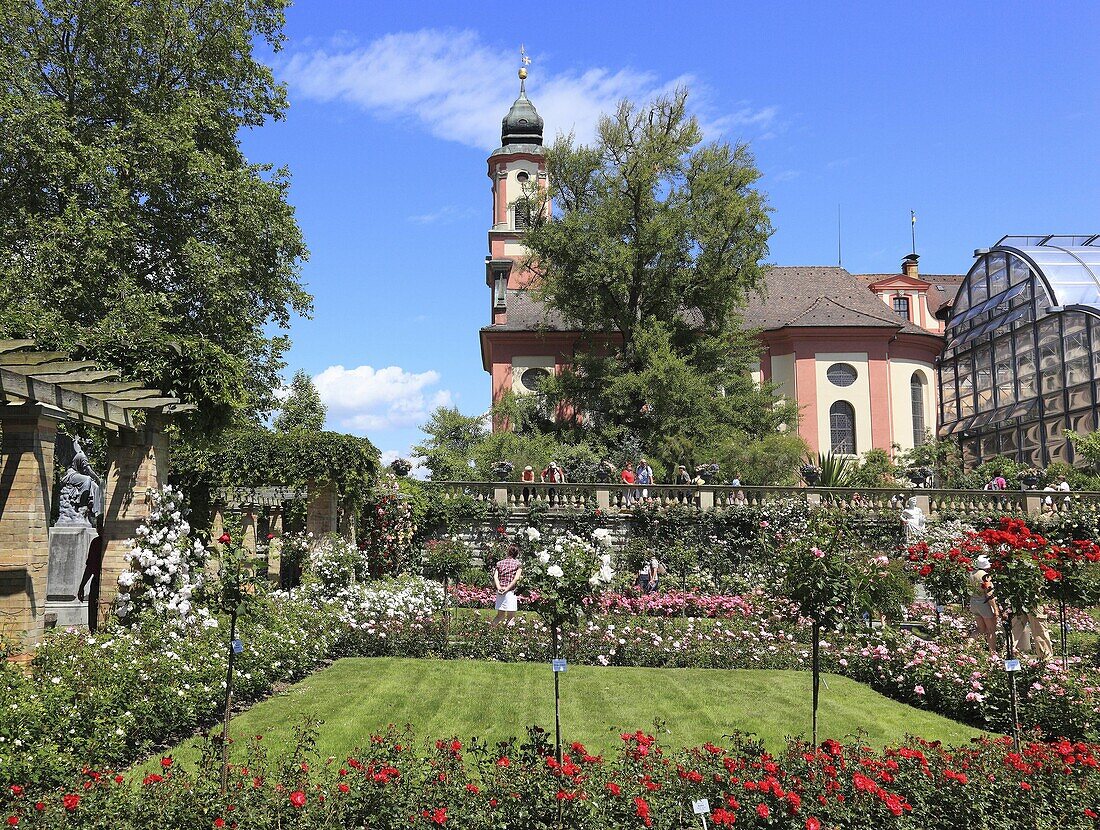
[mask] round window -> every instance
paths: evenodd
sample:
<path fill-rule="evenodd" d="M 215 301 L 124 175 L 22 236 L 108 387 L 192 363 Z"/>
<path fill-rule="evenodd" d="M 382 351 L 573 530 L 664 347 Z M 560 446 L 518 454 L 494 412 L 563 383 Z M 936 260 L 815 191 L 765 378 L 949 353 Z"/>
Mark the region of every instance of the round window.
<path fill-rule="evenodd" d="M 857 379 L 857 371 L 852 365 L 845 363 L 835 363 L 828 368 L 827 373 L 828 380 L 833 384 L 839 387 L 847 387 L 852 385 Z"/>
<path fill-rule="evenodd" d="M 517 180 L 522 183 L 529 181 L 529 174 L 525 171 L 521 171 L 517 173 Z"/>
<path fill-rule="evenodd" d="M 539 391 L 542 385 L 550 373 L 547 369 L 538 367 L 525 370 L 522 374 L 520 379 L 523 386 L 530 391 L 535 392 Z"/>

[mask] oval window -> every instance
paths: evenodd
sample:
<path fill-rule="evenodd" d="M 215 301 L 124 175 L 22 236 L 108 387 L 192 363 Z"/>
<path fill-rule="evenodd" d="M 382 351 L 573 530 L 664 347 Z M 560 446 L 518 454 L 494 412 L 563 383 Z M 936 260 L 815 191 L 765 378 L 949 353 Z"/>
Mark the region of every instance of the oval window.
<path fill-rule="evenodd" d="M 520 171 L 517 175 L 517 180 L 522 183 L 529 181 L 529 174 L 525 171 Z"/>
<path fill-rule="evenodd" d="M 522 374 L 520 380 L 523 386 L 530 391 L 537 393 L 550 373 L 547 369 L 538 367 L 525 370 Z"/>
<path fill-rule="evenodd" d="M 828 368 L 827 373 L 828 380 L 833 384 L 839 387 L 847 387 L 852 385 L 857 379 L 857 371 L 852 365 L 845 363 L 835 363 Z"/>

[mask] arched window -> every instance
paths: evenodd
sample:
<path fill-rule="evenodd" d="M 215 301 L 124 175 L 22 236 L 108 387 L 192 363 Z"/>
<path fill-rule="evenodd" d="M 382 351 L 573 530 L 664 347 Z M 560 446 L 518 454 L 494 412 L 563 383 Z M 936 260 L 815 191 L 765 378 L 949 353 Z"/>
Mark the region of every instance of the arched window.
<path fill-rule="evenodd" d="M 830 407 L 830 426 L 831 448 L 832 452 L 840 454 L 856 454 L 855 426 L 855 414 L 853 406 L 846 401 L 837 401 Z"/>
<path fill-rule="evenodd" d="M 925 397 L 923 380 L 919 372 L 914 372 L 911 377 L 910 385 L 911 395 L 911 405 L 913 432 L 913 443 L 915 447 L 924 444 L 926 427 L 925 422 Z"/>
<path fill-rule="evenodd" d="M 514 208 L 514 226 L 516 230 L 526 230 L 530 228 L 531 222 L 531 207 L 530 203 L 525 197 L 516 201 Z"/>

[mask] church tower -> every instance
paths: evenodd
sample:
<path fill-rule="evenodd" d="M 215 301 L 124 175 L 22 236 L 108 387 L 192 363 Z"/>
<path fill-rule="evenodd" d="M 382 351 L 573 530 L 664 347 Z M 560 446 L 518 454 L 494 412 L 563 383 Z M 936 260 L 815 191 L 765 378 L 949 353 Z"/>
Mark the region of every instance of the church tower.
<path fill-rule="evenodd" d="M 528 59 L 523 55 L 524 66 L 519 70 L 520 86 L 519 95 L 502 121 L 501 144 L 487 159 L 492 193 L 492 222 L 488 235 L 485 277 L 490 297 L 490 322 L 480 330 L 483 368 L 492 375 L 492 402 L 497 403 L 508 391 L 520 394 L 537 392 L 541 381 L 551 373 L 559 371 L 572 353 L 572 340 L 549 317 L 528 290 L 534 275 L 522 264 L 529 252 L 521 240 L 540 204 L 549 216 L 550 205 L 536 195 L 546 190 L 547 176 L 543 139 L 544 122 L 525 92 Z"/>
<path fill-rule="evenodd" d="M 530 224 L 532 206 L 527 196 L 546 187 L 546 172 L 543 144 L 543 120 L 526 94 L 525 83 L 527 72 L 526 67 L 519 69 L 520 85 L 519 95 L 502 121 L 501 146 L 488 157 L 488 174 L 492 183 L 492 225 L 488 235 L 489 251 L 486 261 L 486 281 L 492 291 L 492 323 L 498 324 L 506 321 L 509 289 L 521 289 L 527 286 L 531 276 L 520 264 L 528 251 L 519 239 Z"/>

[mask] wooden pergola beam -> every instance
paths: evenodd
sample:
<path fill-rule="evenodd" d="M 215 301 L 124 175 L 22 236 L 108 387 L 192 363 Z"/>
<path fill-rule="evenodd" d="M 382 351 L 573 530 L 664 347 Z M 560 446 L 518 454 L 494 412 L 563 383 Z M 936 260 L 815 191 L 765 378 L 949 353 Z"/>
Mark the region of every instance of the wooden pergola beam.
<path fill-rule="evenodd" d="M 75 420 L 113 428 L 137 429 L 137 425 L 131 412 L 124 408 L 82 393 L 66 389 L 47 380 L 14 372 L 0 365 L 0 397 L 18 402 L 37 402 L 60 409 Z"/>
<path fill-rule="evenodd" d="M 54 384 L 69 380 L 87 380 L 91 381 L 110 380 L 115 380 L 119 378 L 119 372 L 114 370 L 81 370 L 70 372 L 55 372 L 49 371 L 35 372 L 29 376 Z"/>
<path fill-rule="evenodd" d="M 167 405 L 177 404 L 180 403 L 180 399 L 173 397 L 156 397 L 139 400 L 125 400 L 113 402 L 113 405 L 126 410 L 135 409 L 145 409 L 158 408 Z"/>
<path fill-rule="evenodd" d="M 64 352 L 37 352 L 20 349 L 12 349 L 5 351 L 0 350 L 0 365 L 10 365 L 15 364 L 36 366 L 57 361 L 71 361 L 71 356 Z M 22 341 L 0 341 L 10 343 Z"/>
<path fill-rule="evenodd" d="M 128 401 L 136 401 L 150 398 L 163 397 L 164 393 L 159 390 L 144 388 L 138 388 L 116 392 L 84 392 L 101 400 L 113 402 Z"/>
<path fill-rule="evenodd" d="M 146 391 L 143 383 L 139 381 L 81 381 L 59 380 L 58 385 L 67 389 L 99 397 L 110 396 L 110 394 L 138 390 Z"/>
<path fill-rule="evenodd" d="M 33 340 L 19 339 L 7 339 L 9 340 L 0 339 L 0 354 L 3 354 L 14 351 L 18 351 L 33 348 L 35 344 Z"/>
<path fill-rule="evenodd" d="M 48 362 L 27 361 L 23 362 L 7 362 L 0 364 L 13 371 L 31 375 L 70 373 L 80 371 L 93 371 L 101 369 L 96 363 L 89 361 L 77 361 L 65 359 Z M 18 354 L 7 357 L 21 356 Z"/>

